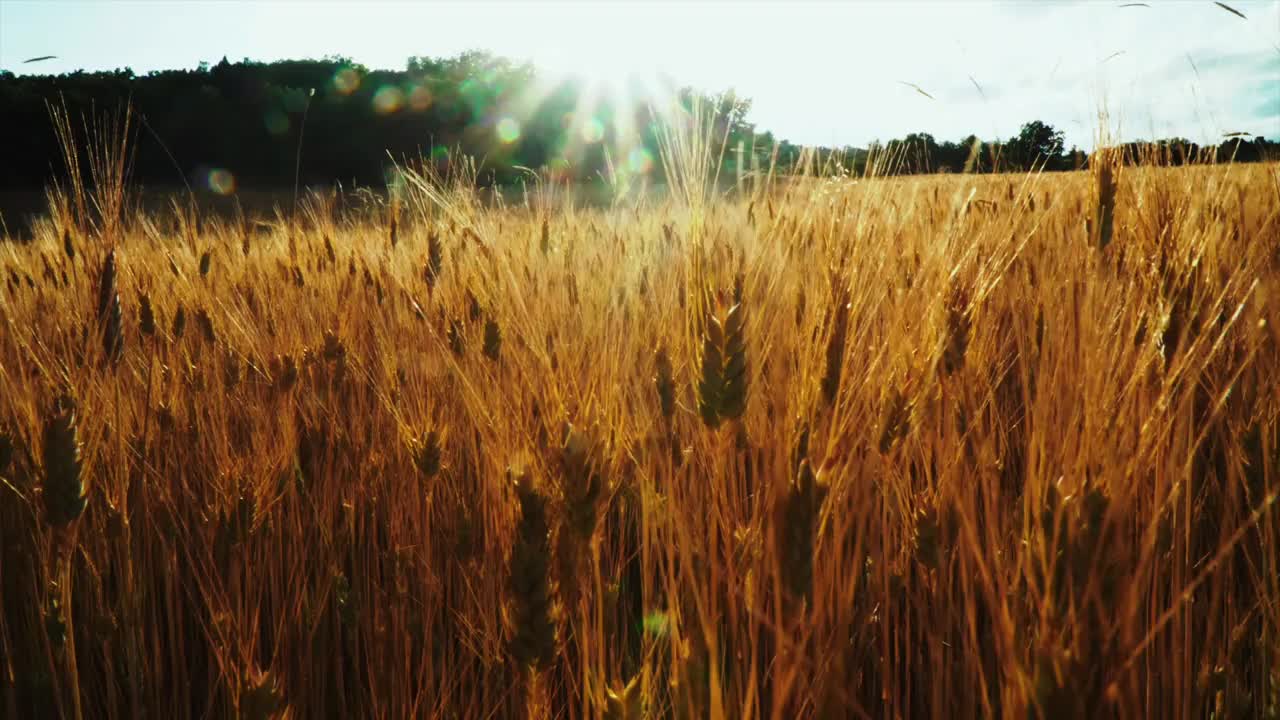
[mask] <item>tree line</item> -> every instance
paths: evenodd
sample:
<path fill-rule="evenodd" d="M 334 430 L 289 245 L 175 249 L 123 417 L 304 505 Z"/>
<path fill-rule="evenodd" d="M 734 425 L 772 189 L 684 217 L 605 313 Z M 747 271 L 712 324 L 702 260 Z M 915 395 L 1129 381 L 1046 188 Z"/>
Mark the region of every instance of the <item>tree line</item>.
<path fill-rule="evenodd" d="M 971 134 L 958 142 L 939 142 L 929 133 L 912 133 L 903 138 L 876 145 L 855 156 L 854 165 L 863 169 L 868 161 L 876 162 L 876 171 L 885 174 L 944 173 L 1041 170 L 1049 172 L 1075 170 L 1088 166 L 1088 154 L 1079 148 L 1065 146 L 1063 133 L 1049 124 L 1036 120 L 1022 125 L 1018 134 L 1004 141 L 984 141 Z M 1134 141 L 1119 144 L 1119 152 L 1126 162 L 1175 166 L 1194 163 L 1227 162 L 1251 162 L 1280 160 L 1280 142 L 1234 133 L 1217 145 L 1203 146 L 1185 138 L 1168 138 L 1151 141 Z"/>
<path fill-rule="evenodd" d="M 132 70 L 20 76 L 0 70 L 0 102 L 10 140 L 0 189 L 39 189 L 62 175 L 60 152 L 47 103 L 64 104 L 72 117 L 114 111 L 128 101 L 140 119 L 134 143 L 133 180 L 147 187 L 190 185 L 225 193 L 231 184 L 272 190 L 306 184 L 383 187 L 395 162 L 422 161 L 444 168 L 462 156 L 477 158 L 480 183 L 511 183 L 533 168 L 579 182 L 612 181 L 628 173 L 661 183 L 660 140 L 654 109 L 643 103 L 616 103 L 605 97 L 588 107 L 580 102 L 591 89 L 570 81 L 550 83 L 531 66 L 473 50 L 448 58 L 412 57 L 402 71 L 372 70 L 343 57 L 263 63 L 247 60 L 136 75 Z M 676 95 L 686 106 L 701 100 L 717 110 L 717 139 L 723 138 L 722 176 L 729 178 L 775 164 L 785 171 L 833 166 L 860 174 L 871 168 L 882 173 L 975 172 L 1036 169 L 1069 170 L 1088 162 L 1081 151 L 1063 147 L 1062 133 L 1041 121 L 1028 122 L 1013 139 L 990 143 L 972 135 L 957 142 L 941 142 L 924 132 L 865 148 L 821 148 L 809 152 L 749 123 L 750 101 L 731 92 L 714 95 L 684 87 Z M 1264 139 L 1236 137 L 1208 149 L 1178 138 L 1157 143 L 1171 164 L 1205 159 L 1251 161 L 1277 156 L 1278 144 Z"/>

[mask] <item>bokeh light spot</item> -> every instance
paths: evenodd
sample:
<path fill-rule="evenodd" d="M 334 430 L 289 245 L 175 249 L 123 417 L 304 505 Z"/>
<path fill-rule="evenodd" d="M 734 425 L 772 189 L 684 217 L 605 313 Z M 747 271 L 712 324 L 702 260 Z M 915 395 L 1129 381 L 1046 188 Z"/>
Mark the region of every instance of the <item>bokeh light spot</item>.
<path fill-rule="evenodd" d="M 264 116 L 264 124 L 269 133 L 276 135 L 281 135 L 288 132 L 290 124 L 288 116 L 282 111 L 278 109 L 269 109 Z"/>
<path fill-rule="evenodd" d="M 207 183 L 208 189 L 220 195 L 229 195 L 235 192 L 235 179 L 232 173 L 228 170 L 221 168 L 214 168 L 208 172 L 207 179 Z"/>
<path fill-rule="evenodd" d="M 666 613 L 659 611 L 654 611 L 644 617 L 642 622 L 644 633 L 651 636 L 662 637 L 667 634 L 669 626 L 669 618 Z"/>
<path fill-rule="evenodd" d="M 410 108 L 418 113 L 426 110 L 433 104 L 433 98 L 431 92 L 426 88 L 422 86 L 413 86 L 408 95 L 408 103 Z"/>
<path fill-rule="evenodd" d="M 405 97 L 403 92 L 399 87 L 387 85 L 379 88 L 375 93 L 373 97 L 373 107 L 376 113 L 385 115 L 394 113 L 400 110 L 405 104 Z"/>
<path fill-rule="evenodd" d="M 597 119 L 592 117 L 582 124 L 581 135 L 582 139 L 585 143 L 590 144 L 598 142 L 602 140 L 604 135 L 604 128 L 601 122 Z"/>
<path fill-rule="evenodd" d="M 349 95 L 358 89 L 361 81 L 359 74 L 353 68 L 343 68 L 336 73 L 333 79 L 333 86 L 335 91 L 343 95 Z"/>
<path fill-rule="evenodd" d="M 647 174 L 653 168 L 653 158 L 651 153 L 643 147 L 635 147 L 628 154 L 628 166 L 633 173 L 642 174 Z"/>
<path fill-rule="evenodd" d="M 519 123 L 515 119 L 508 117 L 504 117 L 497 123 L 496 130 L 497 137 L 502 143 L 507 144 L 514 142 L 519 138 L 521 130 Z"/>
<path fill-rule="evenodd" d="M 285 110 L 290 113 L 299 113 L 304 111 L 311 95 L 300 88 L 289 88 L 283 94 L 281 98 Z"/>

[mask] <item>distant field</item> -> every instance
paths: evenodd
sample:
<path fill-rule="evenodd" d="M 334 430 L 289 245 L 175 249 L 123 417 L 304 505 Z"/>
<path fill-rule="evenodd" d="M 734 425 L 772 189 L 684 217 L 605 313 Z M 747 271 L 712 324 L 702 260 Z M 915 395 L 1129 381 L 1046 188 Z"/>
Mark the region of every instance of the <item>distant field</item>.
<path fill-rule="evenodd" d="M 173 219 L 175 202 L 186 211 L 196 207 L 198 217 L 217 218 L 230 222 L 246 217 L 254 221 L 275 221 L 277 209 L 287 216 L 295 205 L 293 188 L 273 190 L 238 190 L 224 195 L 201 189 L 192 194 L 182 187 L 136 189 L 131 195 L 130 211 L 143 213 L 158 219 Z M 23 241 L 32 238 L 34 225 L 49 214 L 49 202 L 45 190 L 0 191 L 0 236 Z M 336 198 L 334 211 L 344 214 L 365 209 L 370 205 L 385 202 L 388 196 L 387 188 L 343 189 L 336 185 L 331 187 L 303 187 L 298 192 L 299 206 L 306 203 L 308 196 L 318 193 Z M 576 184 L 571 192 L 575 204 L 588 207 L 609 207 L 614 201 L 613 190 L 603 183 L 595 185 Z M 522 185 L 498 188 L 485 188 L 477 191 L 478 200 L 486 206 L 492 206 L 498 196 L 507 204 L 520 204 L 531 189 Z M 662 185 L 645 186 L 644 194 L 652 199 L 664 196 L 667 189 Z"/>
<path fill-rule="evenodd" d="M 252 228 L 226 212 L 181 213 L 149 200 L 117 223 L 79 223 L 70 203 L 32 226 L 32 242 L 0 245 L 0 717 L 869 718 L 1277 718 L 1280 697 L 1280 165 L 1126 168 L 1102 150 L 1085 173 L 802 180 L 719 198 L 681 192 L 594 208 L 572 207 L 554 192 L 495 205 L 463 185 L 416 177 L 399 200 L 341 207 L 310 193 L 297 217 Z"/>

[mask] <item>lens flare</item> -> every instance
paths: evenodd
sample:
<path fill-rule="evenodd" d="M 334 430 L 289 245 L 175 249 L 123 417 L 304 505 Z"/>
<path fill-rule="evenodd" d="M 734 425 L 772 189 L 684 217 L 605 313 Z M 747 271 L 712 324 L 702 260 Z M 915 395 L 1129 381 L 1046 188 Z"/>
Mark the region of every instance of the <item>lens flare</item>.
<path fill-rule="evenodd" d="M 628 167 L 633 173 L 642 174 L 646 174 L 650 172 L 653 166 L 653 158 L 651 153 L 643 147 L 635 147 L 628 154 Z"/>
<path fill-rule="evenodd" d="M 427 110 L 433 103 L 434 99 L 430 91 L 426 87 L 415 85 L 408 94 L 408 105 L 413 111 L 420 112 Z"/>
<path fill-rule="evenodd" d="M 502 143 L 507 144 L 514 142 L 519 138 L 521 131 L 520 125 L 515 119 L 508 117 L 504 117 L 497 123 L 496 130 L 497 137 Z"/>
<path fill-rule="evenodd" d="M 311 95 L 299 88 L 297 89 L 290 89 L 282 94 L 281 101 L 286 111 L 290 113 L 302 113 L 306 108 Z"/>
<path fill-rule="evenodd" d="M 349 95 L 357 90 L 360 85 L 361 79 L 358 73 L 352 68 L 343 68 L 336 73 L 333 79 L 333 86 L 335 91 L 342 95 Z"/>
<path fill-rule="evenodd" d="M 667 614 L 660 611 L 654 611 L 643 618 L 642 624 L 644 633 L 650 635 L 661 637 L 667 634 L 669 627 L 669 618 Z"/>
<path fill-rule="evenodd" d="M 405 105 L 405 97 L 403 92 L 399 87 L 387 85 L 379 88 L 375 93 L 373 97 L 373 107 L 376 113 L 384 115 L 388 114 L 392 114 L 400 110 Z"/>
<path fill-rule="evenodd" d="M 584 143 L 591 144 L 599 142 L 603 139 L 604 133 L 604 129 L 603 125 L 598 119 L 591 117 L 584 122 L 581 129 L 581 137 Z"/>
<path fill-rule="evenodd" d="M 290 122 L 288 116 L 282 111 L 278 109 L 271 109 L 266 112 L 264 116 L 264 124 L 268 132 L 274 135 L 281 135 L 287 133 L 290 126 Z"/>
<path fill-rule="evenodd" d="M 209 190 L 220 195 L 229 195 L 235 192 L 235 179 L 233 174 L 228 170 L 221 168 L 214 168 L 209 171 L 207 177 L 207 186 Z"/>

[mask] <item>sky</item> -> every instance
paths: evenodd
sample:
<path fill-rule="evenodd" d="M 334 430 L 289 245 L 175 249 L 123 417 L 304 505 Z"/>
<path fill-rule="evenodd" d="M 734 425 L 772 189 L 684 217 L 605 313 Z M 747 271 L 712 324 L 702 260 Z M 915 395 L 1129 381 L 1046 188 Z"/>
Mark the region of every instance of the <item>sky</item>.
<path fill-rule="evenodd" d="M 732 88 L 753 101 L 749 121 L 795 143 L 860 146 L 917 131 L 956 141 L 971 133 L 987 139 L 1010 137 L 1026 121 L 1039 118 L 1065 131 L 1067 143 L 1091 148 L 1102 126 L 1098 113 L 1107 111 L 1106 131 L 1122 139 L 1180 136 L 1211 143 L 1234 131 L 1280 139 L 1280 0 L 1229 0 L 1246 20 L 1206 0 L 1152 0 L 1125 8 L 1132 0 L 978 2 L 959 0 L 880 2 L 869 0 L 805 2 L 712 0 L 452 2 L 304 0 L 0 0 L 0 69 L 47 73 L 129 67 L 138 73 L 246 58 L 265 60 L 343 55 L 372 68 L 403 69 L 409 55 L 440 57 L 475 48 L 534 64 L 552 74 L 577 74 L 603 84 L 660 74 L 711 91 Z M 23 65 L 23 59 L 54 54 L 57 59 Z"/>

